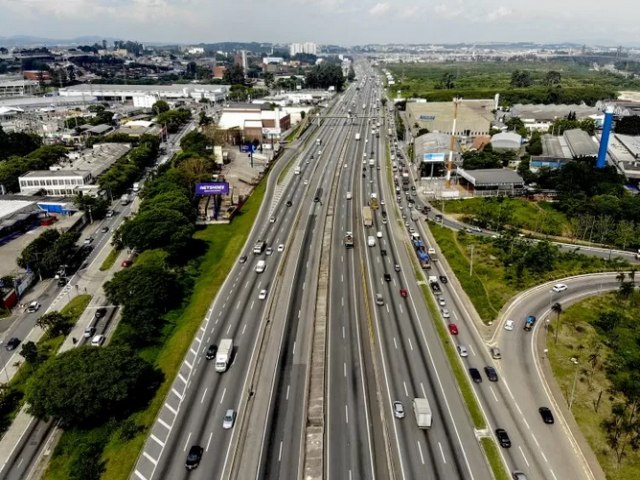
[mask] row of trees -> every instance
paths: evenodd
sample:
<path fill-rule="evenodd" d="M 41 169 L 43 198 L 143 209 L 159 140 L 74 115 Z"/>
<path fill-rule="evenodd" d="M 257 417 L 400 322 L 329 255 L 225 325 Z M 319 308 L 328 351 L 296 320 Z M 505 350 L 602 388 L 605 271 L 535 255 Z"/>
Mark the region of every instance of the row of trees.
<path fill-rule="evenodd" d="M 180 127 L 188 123 L 191 118 L 191 114 L 190 110 L 183 108 L 179 108 L 174 110 L 166 110 L 156 116 L 156 123 L 165 127 L 169 133 L 176 133 Z"/>
<path fill-rule="evenodd" d="M 12 156 L 23 156 L 32 152 L 42 145 L 42 138 L 37 135 L 23 132 L 5 132 L 0 124 L 0 161 Z"/>
<path fill-rule="evenodd" d="M 77 231 L 69 231 L 62 233 L 55 229 L 46 230 L 30 243 L 25 248 L 17 259 L 17 263 L 21 268 L 28 269 L 37 273 L 44 278 L 48 278 L 52 277 L 60 265 L 69 265 L 77 263 L 78 248 L 76 243 L 80 235 Z"/>
<path fill-rule="evenodd" d="M 342 91 L 346 80 L 343 73 L 341 66 L 338 64 L 327 62 L 322 62 L 322 63 L 313 67 L 306 72 L 305 79 L 305 83 L 308 88 L 319 88 L 326 89 L 330 87 L 335 87 L 336 91 Z"/>
<path fill-rule="evenodd" d="M 64 157 L 67 152 L 66 147 L 59 145 L 46 145 L 38 148 L 25 156 L 11 156 L 0 162 L 0 185 L 3 185 L 8 192 L 15 192 L 19 191 L 19 177 L 31 170 L 46 170 Z"/>

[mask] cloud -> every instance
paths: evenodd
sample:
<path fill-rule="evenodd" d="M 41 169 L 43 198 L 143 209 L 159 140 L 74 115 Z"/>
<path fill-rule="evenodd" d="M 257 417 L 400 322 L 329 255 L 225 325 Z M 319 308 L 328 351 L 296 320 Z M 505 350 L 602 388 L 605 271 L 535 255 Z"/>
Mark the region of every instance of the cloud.
<path fill-rule="evenodd" d="M 390 8 L 390 7 L 389 3 L 384 2 L 386 3 L 378 3 L 372 7 L 369 11 L 370 16 L 382 16 L 388 12 Z"/>
<path fill-rule="evenodd" d="M 501 6 L 496 9 L 490 12 L 485 18 L 489 21 L 493 21 L 498 20 L 504 17 L 509 16 L 513 13 L 512 10 L 509 9 L 503 6 Z"/>
<path fill-rule="evenodd" d="M 449 19 L 458 17 L 464 15 L 465 9 L 460 0 L 456 3 L 452 3 L 440 4 L 436 5 L 434 9 L 437 14 L 442 17 Z"/>

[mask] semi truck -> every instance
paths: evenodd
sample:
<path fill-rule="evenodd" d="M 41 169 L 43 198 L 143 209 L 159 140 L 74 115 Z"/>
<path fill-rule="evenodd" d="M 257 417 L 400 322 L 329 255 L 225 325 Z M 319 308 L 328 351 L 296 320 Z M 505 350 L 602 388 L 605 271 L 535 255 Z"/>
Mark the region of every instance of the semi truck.
<path fill-rule="evenodd" d="M 258 240 L 255 244 L 253 248 L 253 253 L 256 254 L 260 254 L 265 250 L 266 246 L 266 242 L 262 240 Z"/>
<path fill-rule="evenodd" d="M 373 224 L 373 216 L 371 208 L 369 206 L 365 206 L 362 211 L 363 221 L 364 227 L 371 227 Z"/>
<path fill-rule="evenodd" d="M 431 428 L 432 424 L 432 414 L 430 406 L 428 400 L 425 398 L 414 398 L 413 403 L 413 407 L 416 419 L 417 426 L 421 429 L 427 429 Z"/>
<path fill-rule="evenodd" d="M 344 244 L 346 248 L 353 248 L 354 244 L 353 233 L 351 232 L 346 232 L 344 239 Z"/>
<path fill-rule="evenodd" d="M 420 264 L 423 269 L 431 269 L 431 258 L 426 249 L 424 243 L 418 233 L 413 233 L 411 239 L 414 249 L 419 260 Z"/>
<path fill-rule="evenodd" d="M 215 370 L 220 373 L 225 372 L 228 368 L 233 347 L 233 339 L 221 339 L 216 356 L 215 363 Z"/>

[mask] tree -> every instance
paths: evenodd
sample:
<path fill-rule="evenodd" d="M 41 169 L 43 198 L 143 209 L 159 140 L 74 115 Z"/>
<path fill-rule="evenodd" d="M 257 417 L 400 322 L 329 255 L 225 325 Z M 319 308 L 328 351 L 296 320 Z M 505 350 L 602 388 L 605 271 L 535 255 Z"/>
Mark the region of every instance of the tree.
<path fill-rule="evenodd" d="M 57 311 L 52 311 L 41 316 L 36 322 L 39 327 L 46 331 L 49 337 L 52 338 L 62 335 L 68 334 L 72 326 L 70 316 Z"/>
<path fill-rule="evenodd" d="M 32 365 L 36 365 L 39 361 L 39 353 L 37 345 L 33 341 L 28 341 L 23 344 L 21 348 L 20 355 L 28 362 Z"/>
<path fill-rule="evenodd" d="M 556 326 L 555 337 L 554 342 L 557 343 L 558 336 L 560 328 L 560 316 L 563 311 L 562 307 L 560 303 L 556 302 L 551 306 L 551 310 L 555 313 L 556 313 Z"/>
<path fill-rule="evenodd" d="M 157 100 L 152 106 L 152 110 L 155 115 L 160 115 L 160 114 L 170 110 L 170 108 L 167 102 L 163 100 Z"/>
<path fill-rule="evenodd" d="M 548 72 L 547 73 L 544 78 L 543 82 L 545 86 L 551 87 L 561 83 L 561 74 L 558 72 L 553 70 Z"/>
<path fill-rule="evenodd" d="M 355 80 L 356 76 L 353 66 L 350 66 L 348 72 L 347 79 L 349 82 L 353 82 Z"/>
<path fill-rule="evenodd" d="M 442 87 L 445 89 L 453 89 L 455 86 L 454 79 L 455 81 L 455 75 L 450 72 L 445 72 L 442 77 L 441 82 Z"/>
<path fill-rule="evenodd" d="M 233 85 L 237 84 L 244 85 L 245 81 L 245 73 L 242 66 L 234 64 L 225 70 L 223 77 L 223 82 L 228 84 Z"/>
<path fill-rule="evenodd" d="M 305 83 L 308 88 L 319 88 L 326 89 L 330 87 L 335 87 L 337 91 L 342 91 L 344 86 L 345 80 L 341 66 L 327 62 L 323 62 L 322 64 L 316 65 L 307 71 L 305 78 Z"/>
<path fill-rule="evenodd" d="M 44 277 L 48 277 L 52 272 L 47 269 L 43 268 L 43 261 L 46 253 L 52 249 L 55 242 L 60 236 L 60 232 L 55 229 L 45 230 L 39 237 L 38 237 L 27 245 L 22 251 L 20 257 L 18 257 L 17 262 L 20 267 L 36 272 Z"/>
<path fill-rule="evenodd" d="M 525 88 L 531 86 L 533 82 L 531 75 L 528 71 L 515 70 L 512 73 L 510 85 L 516 88 Z"/>
<path fill-rule="evenodd" d="M 52 418 L 61 420 L 65 426 L 91 426 L 100 424 L 112 417 L 123 418 L 146 403 L 161 379 L 161 374 L 134 352 L 124 347 L 109 346 L 101 348 L 82 347 L 61 353 L 42 365 L 33 375 L 27 387 L 26 396 L 30 413 L 40 419 Z"/>
<path fill-rule="evenodd" d="M 615 129 L 616 133 L 636 136 L 640 134 L 640 116 L 636 115 L 632 115 L 623 117 L 616 121 L 615 125 Z"/>
<path fill-rule="evenodd" d="M 96 197 L 80 193 L 74 198 L 74 203 L 81 211 L 90 212 L 91 219 L 95 221 L 104 218 L 110 206 L 109 200 L 101 197 Z"/>

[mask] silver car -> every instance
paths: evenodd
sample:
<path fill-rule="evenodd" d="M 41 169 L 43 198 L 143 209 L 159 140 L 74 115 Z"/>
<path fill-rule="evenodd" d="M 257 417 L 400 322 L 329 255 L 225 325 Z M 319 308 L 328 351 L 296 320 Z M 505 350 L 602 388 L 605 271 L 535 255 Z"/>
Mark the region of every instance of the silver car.
<path fill-rule="evenodd" d="M 223 429 L 231 429 L 234 425 L 236 416 L 236 412 L 232 409 L 228 409 L 225 413 L 223 420 Z"/>
<path fill-rule="evenodd" d="M 450 318 L 450 314 L 449 310 L 445 308 L 441 308 L 441 313 L 443 318 L 447 319 Z"/>
<path fill-rule="evenodd" d="M 394 401 L 396 402 L 393 402 L 393 407 L 394 415 L 395 417 L 400 419 L 405 417 L 405 413 L 404 408 L 402 403 L 398 401 Z"/>
<path fill-rule="evenodd" d="M 468 352 L 465 346 L 460 344 L 456 347 L 460 357 L 468 357 Z"/>

